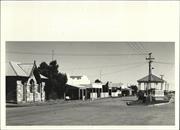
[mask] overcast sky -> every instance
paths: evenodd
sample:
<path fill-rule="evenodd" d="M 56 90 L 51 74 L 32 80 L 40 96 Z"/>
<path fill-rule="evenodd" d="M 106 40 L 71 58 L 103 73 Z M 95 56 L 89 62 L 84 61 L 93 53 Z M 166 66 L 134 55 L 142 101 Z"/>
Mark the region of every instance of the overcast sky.
<path fill-rule="evenodd" d="M 70 75 L 87 75 L 91 81 L 93 81 L 101 76 L 102 81 L 106 82 L 107 81 L 117 82 L 121 82 L 125 84 L 136 84 L 137 80 L 148 74 L 148 64 L 145 58 L 148 57 L 148 52 L 152 52 L 152 55 L 155 59 L 152 65 L 155 68 L 152 73 L 160 77 L 161 74 L 165 75 L 165 79 L 174 86 L 174 74 L 175 67 L 174 47 L 174 43 L 170 42 L 165 43 L 165 42 L 160 43 L 156 42 L 152 43 L 138 42 L 8 42 L 6 45 L 6 58 L 7 62 L 12 61 L 31 63 L 36 59 L 37 65 L 44 61 L 48 63 L 52 60 L 52 49 L 54 52 L 53 59 L 58 61 L 59 67 L 59 71 L 66 73 Z"/>

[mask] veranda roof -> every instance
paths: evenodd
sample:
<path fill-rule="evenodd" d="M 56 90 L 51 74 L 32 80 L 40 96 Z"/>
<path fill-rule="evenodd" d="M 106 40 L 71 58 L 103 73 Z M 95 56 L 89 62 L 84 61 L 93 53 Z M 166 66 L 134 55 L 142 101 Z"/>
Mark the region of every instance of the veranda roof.
<path fill-rule="evenodd" d="M 87 86 L 78 84 L 71 84 L 69 83 L 66 85 L 70 86 L 81 89 L 84 89 L 89 88 Z"/>
<path fill-rule="evenodd" d="M 164 81 L 164 80 L 152 74 L 150 76 L 150 82 L 149 79 L 149 75 L 146 76 L 141 79 L 137 80 L 138 83 L 149 83 L 147 82 L 154 83 L 163 83 Z"/>
<path fill-rule="evenodd" d="M 72 84 L 68 83 L 67 85 L 75 87 L 80 89 L 93 88 L 102 88 L 102 84 L 101 83 L 97 83 L 85 84 Z"/>

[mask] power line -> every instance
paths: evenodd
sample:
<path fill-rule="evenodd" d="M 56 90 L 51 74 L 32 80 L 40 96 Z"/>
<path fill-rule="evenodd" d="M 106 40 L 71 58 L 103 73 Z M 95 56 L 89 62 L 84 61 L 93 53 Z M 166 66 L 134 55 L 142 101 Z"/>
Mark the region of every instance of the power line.
<path fill-rule="evenodd" d="M 132 44 L 140 54 L 144 53 L 142 49 L 138 46 L 138 43 L 132 43 Z"/>
<path fill-rule="evenodd" d="M 93 69 L 97 69 L 110 68 L 123 66 L 127 66 L 137 64 L 147 63 L 145 62 L 134 62 L 132 63 L 124 63 L 120 64 L 108 65 L 101 66 L 87 67 L 73 68 L 65 68 L 63 69 L 72 70 L 84 70 Z"/>
<path fill-rule="evenodd" d="M 137 44 L 139 43 L 128 43 L 128 46 L 134 51 L 140 55 L 142 54 L 148 55 L 146 54 L 149 54 L 140 47 L 142 46 Z M 142 56 L 143 56 L 144 55 L 142 55 Z"/>
<path fill-rule="evenodd" d="M 154 61 L 154 63 L 162 64 L 173 65 L 175 64 L 171 62 L 158 61 Z"/>
<path fill-rule="evenodd" d="M 146 51 L 145 53 L 141 51 L 140 53 L 137 47 L 134 47 L 136 46 L 132 43 L 128 43 L 128 46 L 133 50 L 139 54 L 147 54 L 145 55 L 140 55 L 144 58 L 148 53 Z M 141 45 L 141 44 L 140 43 L 140 45 Z"/>
<path fill-rule="evenodd" d="M 139 54 L 139 53 L 136 48 L 131 44 L 133 43 L 128 43 L 128 45 L 131 49 Z"/>
<path fill-rule="evenodd" d="M 134 56 L 143 55 L 147 55 L 147 53 L 140 53 L 142 54 L 136 53 L 53 53 L 54 56 L 55 54 L 61 56 L 129 56 L 127 55 Z M 31 52 L 21 52 L 13 51 L 9 51 L 6 53 L 13 54 L 21 54 L 36 55 L 52 55 L 52 53 L 45 53 Z"/>
<path fill-rule="evenodd" d="M 123 71 L 127 71 L 131 69 L 138 68 L 138 67 L 144 66 L 147 62 L 143 62 L 143 63 L 142 62 L 138 64 L 133 65 L 133 66 L 131 65 L 132 66 L 126 67 L 126 68 L 122 68 L 123 69 L 117 70 L 117 71 L 106 72 L 106 73 L 103 73 L 101 72 L 101 78 L 102 78 L 102 76 L 104 76 L 104 75 L 116 74 L 116 73 L 123 72 Z M 99 74 L 90 74 L 90 76 L 98 76 Z M 144 63 L 144 64 L 143 64 Z M 99 72 L 99 71 L 98 71 Z"/>
<path fill-rule="evenodd" d="M 139 45 L 144 49 L 142 50 L 146 50 L 143 52 L 147 53 L 150 51 L 146 48 L 145 47 L 142 43 L 139 43 Z"/>
<path fill-rule="evenodd" d="M 52 53 L 45 53 L 31 52 L 23 52 L 11 51 L 7 51 L 7 53 L 12 54 L 22 54 L 35 55 L 52 55 Z"/>
<path fill-rule="evenodd" d="M 146 64 L 141 64 L 140 66 L 139 64 L 134 66 L 133 66 L 122 69 L 118 71 L 116 71 L 104 73 L 101 75 L 107 75 L 121 72 L 126 71 L 130 69 L 132 69 L 143 66 Z"/>

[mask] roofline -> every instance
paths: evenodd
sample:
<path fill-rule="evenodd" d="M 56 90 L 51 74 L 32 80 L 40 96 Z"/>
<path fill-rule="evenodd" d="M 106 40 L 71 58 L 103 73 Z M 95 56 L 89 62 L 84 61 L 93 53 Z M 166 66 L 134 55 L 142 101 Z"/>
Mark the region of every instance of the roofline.
<path fill-rule="evenodd" d="M 24 70 L 19 64 L 17 64 L 26 75 L 28 75 Z"/>
<path fill-rule="evenodd" d="M 27 76 L 19 76 L 17 75 L 18 76 L 13 75 L 15 76 L 11 75 L 6 75 L 6 77 L 17 77 L 26 78 L 30 78 Z"/>
<path fill-rule="evenodd" d="M 10 61 L 9 63 L 10 65 L 17 77 L 17 75 L 18 75 L 15 70 Z"/>
<path fill-rule="evenodd" d="M 166 81 L 162 80 L 164 81 L 136 81 L 139 83 L 164 83 Z"/>

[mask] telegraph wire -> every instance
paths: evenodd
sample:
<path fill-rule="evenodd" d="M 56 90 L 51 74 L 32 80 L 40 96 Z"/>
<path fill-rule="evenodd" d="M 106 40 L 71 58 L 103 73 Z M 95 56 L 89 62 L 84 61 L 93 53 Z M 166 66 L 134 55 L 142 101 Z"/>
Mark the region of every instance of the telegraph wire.
<path fill-rule="evenodd" d="M 138 46 L 137 48 L 137 45 L 134 45 L 137 43 L 132 44 L 134 43 L 128 43 L 128 46 L 134 51 L 139 54 L 144 58 L 147 54 L 148 55 L 148 52 L 144 52 L 141 48 L 141 51 Z M 146 55 L 141 55 L 142 54 L 146 54 Z"/>
<path fill-rule="evenodd" d="M 144 63 L 148 63 L 146 62 L 143 63 L 145 64 L 140 63 L 142 64 L 138 64 L 124 68 L 121 69 L 117 71 L 113 71 L 104 73 L 101 73 L 101 77 L 105 75 L 109 75 L 118 73 L 130 70 L 131 69 L 132 69 L 144 66 L 145 65 L 147 65 Z M 90 74 L 90 76 L 96 76 L 99 74 Z"/>
<path fill-rule="evenodd" d="M 120 70 L 118 71 L 109 72 L 105 73 L 102 73 L 102 77 L 103 75 L 107 75 L 121 72 L 126 71 L 130 69 L 132 69 L 140 67 L 146 65 L 144 64 L 143 64 L 139 65 L 141 64 L 137 64 L 134 66 L 128 67 Z"/>
<path fill-rule="evenodd" d="M 154 61 L 154 63 L 163 64 L 170 65 L 174 65 L 174 63 L 170 62 L 158 61 Z"/>
<path fill-rule="evenodd" d="M 137 43 L 132 43 L 132 44 L 137 50 L 141 55 L 143 52 L 143 50 L 139 47 Z"/>
<path fill-rule="evenodd" d="M 123 66 L 127 66 L 137 64 L 142 64 L 147 62 L 133 62 L 135 63 L 131 63 L 117 64 L 113 65 L 101 66 L 88 67 L 84 67 L 72 68 L 64 68 L 62 69 L 71 70 L 84 70 L 93 69 L 97 69 L 110 68 L 118 67 Z"/>
<path fill-rule="evenodd" d="M 128 43 L 128 46 L 134 51 L 139 54 L 139 53 L 136 48 L 131 44 L 133 43 Z"/>
<path fill-rule="evenodd" d="M 147 53 L 150 51 L 146 48 L 145 47 L 142 43 L 139 43 L 139 45 L 144 49 L 142 50 L 146 50 L 143 52 Z"/>
<path fill-rule="evenodd" d="M 128 46 L 133 49 L 136 53 L 141 54 L 147 54 L 149 53 L 145 53 L 140 50 L 139 47 L 138 48 L 136 43 L 128 43 Z"/>
<path fill-rule="evenodd" d="M 147 53 L 140 53 L 142 54 L 136 53 L 113 53 L 115 54 L 110 53 L 106 53 L 102 54 L 98 53 L 53 53 L 53 55 L 66 56 L 129 56 L 127 55 L 134 56 L 143 55 L 147 55 Z M 13 51 L 9 51 L 6 53 L 13 54 L 21 54 L 36 55 L 52 55 L 52 53 L 45 53 L 31 52 L 21 52 Z"/>

